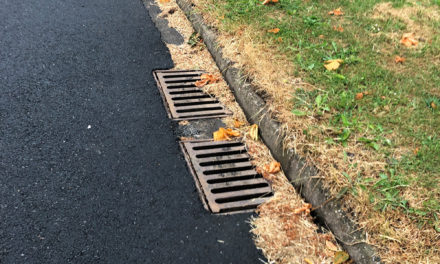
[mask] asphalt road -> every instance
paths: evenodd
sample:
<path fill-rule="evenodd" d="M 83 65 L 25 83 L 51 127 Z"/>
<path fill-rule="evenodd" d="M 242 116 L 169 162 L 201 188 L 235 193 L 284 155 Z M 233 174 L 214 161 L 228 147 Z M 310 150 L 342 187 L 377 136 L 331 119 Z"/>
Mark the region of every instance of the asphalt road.
<path fill-rule="evenodd" d="M 204 210 L 199 200 L 194 184 L 178 147 L 175 125 L 167 117 L 151 73 L 153 69 L 172 67 L 172 62 L 166 48 L 140 0 L 0 0 L 0 258 L 1 263 L 258 263 L 259 254 L 252 243 L 246 221 L 250 215 L 212 216 Z"/>

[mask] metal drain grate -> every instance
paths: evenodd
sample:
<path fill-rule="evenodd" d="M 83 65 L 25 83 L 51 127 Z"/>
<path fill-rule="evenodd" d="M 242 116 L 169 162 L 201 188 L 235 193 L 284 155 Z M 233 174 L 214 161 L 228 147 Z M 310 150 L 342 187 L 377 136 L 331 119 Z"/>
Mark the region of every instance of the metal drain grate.
<path fill-rule="evenodd" d="M 269 184 L 261 175 L 257 173 L 250 161 L 250 157 L 243 143 L 230 141 L 182 141 L 181 145 L 187 161 L 193 175 L 202 200 L 206 209 L 214 213 L 228 213 L 240 211 L 250 211 L 269 198 L 272 194 L 272 190 Z"/>
<path fill-rule="evenodd" d="M 220 104 L 218 100 L 203 92 L 202 89 L 195 86 L 195 82 L 199 80 L 202 73 L 202 71 L 183 71 L 162 70 L 158 71 L 154 71 L 154 75 L 161 92 L 162 97 L 166 105 L 167 110 L 170 117 L 175 120 L 185 120 L 209 118 L 222 117 L 232 114 L 227 110 Z"/>

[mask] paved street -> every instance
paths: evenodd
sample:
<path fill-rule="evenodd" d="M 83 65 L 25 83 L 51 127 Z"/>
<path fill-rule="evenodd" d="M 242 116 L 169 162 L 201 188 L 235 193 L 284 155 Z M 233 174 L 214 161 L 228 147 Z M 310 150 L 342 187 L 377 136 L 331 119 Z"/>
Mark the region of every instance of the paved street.
<path fill-rule="evenodd" d="M 175 123 L 168 119 L 151 73 L 153 69 L 163 69 L 173 67 L 170 57 L 141 0 L 0 0 L 0 258 L 0 263 L 242 263 L 259 263 L 260 256 L 252 243 L 247 220 L 250 215 L 212 216 L 204 210 L 178 146 Z"/>

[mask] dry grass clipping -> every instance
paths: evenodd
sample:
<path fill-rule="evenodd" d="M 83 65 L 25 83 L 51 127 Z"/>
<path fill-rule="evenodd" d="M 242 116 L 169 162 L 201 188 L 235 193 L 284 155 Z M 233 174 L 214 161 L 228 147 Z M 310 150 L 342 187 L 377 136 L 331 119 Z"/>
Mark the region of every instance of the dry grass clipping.
<path fill-rule="evenodd" d="M 283 58 L 282 54 L 277 54 L 271 46 L 261 41 L 259 35 L 263 33 L 256 30 L 246 25 L 240 25 L 233 36 L 220 32 L 219 41 L 223 49 L 224 55 L 234 61 L 247 75 L 253 84 L 264 97 L 275 116 L 282 124 L 287 136 L 284 143 L 285 147 L 293 149 L 321 171 L 318 177 L 325 178 L 327 186 L 333 194 L 337 194 L 343 186 L 347 186 L 348 181 L 340 172 L 344 172 L 353 177 L 357 175 L 377 177 L 380 172 L 384 170 L 386 163 L 385 157 L 357 143 L 356 137 L 350 141 L 346 147 L 324 144 L 325 138 L 332 136 L 337 132 L 325 126 L 325 122 L 316 119 L 312 116 L 305 118 L 296 117 L 290 113 L 292 100 L 291 95 L 292 87 L 300 87 L 307 90 L 318 89 L 293 76 L 292 72 L 295 67 L 293 63 Z M 369 243 L 375 245 L 384 261 L 388 263 L 440 263 L 440 235 L 431 229 L 420 229 L 405 214 L 395 211 L 387 211 L 383 213 L 372 211 L 367 193 L 361 191 L 357 196 L 347 195 L 344 201 L 345 209 L 358 218 L 358 225 L 364 228 L 369 236 Z M 294 259 L 294 254 L 305 254 L 302 247 L 295 249 L 290 246 L 284 247 L 275 247 L 286 238 L 282 232 L 282 222 L 283 217 L 279 210 L 265 205 L 260 208 L 261 217 L 253 220 L 254 227 L 253 231 L 257 236 L 256 241 L 258 246 L 262 248 L 268 258 L 281 263 L 288 263 L 288 255 L 293 258 L 291 263 L 297 263 L 302 256 Z M 300 201 L 291 195 L 289 190 L 280 188 L 271 202 L 278 204 L 274 208 L 291 208 L 300 206 Z M 210 0 L 193 0 L 199 11 L 210 25 L 220 27 L 215 13 L 209 13 Z M 220 89 L 212 88 L 207 90 L 221 97 L 226 96 L 227 105 L 232 107 L 234 111 L 238 109 L 234 117 L 240 120 L 245 120 L 240 109 L 234 106 L 233 99 L 229 94 L 227 86 L 222 83 Z M 386 15 L 383 10 L 389 7 L 385 4 L 376 7 L 376 13 Z M 304 135 L 302 131 L 311 127 L 316 128 L 311 130 L 308 136 Z M 343 154 L 344 150 L 349 154 L 350 162 L 346 161 Z M 359 167 L 348 166 L 351 162 L 356 162 Z M 265 210 L 270 215 L 277 215 L 265 218 Z M 413 197 L 407 197 L 410 203 L 415 201 Z M 281 235 L 276 232 L 270 233 L 270 230 L 278 230 Z M 417 23 L 411 24 L 417 31 Z M 271 222 L 269 218 L 278 219 Z M 428 253 L 425 249 L 432 249 Z M 285 199 L 292 202 L 288 204 Z M 305 241 L 300 239 L 301 244 Z M 232 122 L 227 123 L 232 126 Z"/>

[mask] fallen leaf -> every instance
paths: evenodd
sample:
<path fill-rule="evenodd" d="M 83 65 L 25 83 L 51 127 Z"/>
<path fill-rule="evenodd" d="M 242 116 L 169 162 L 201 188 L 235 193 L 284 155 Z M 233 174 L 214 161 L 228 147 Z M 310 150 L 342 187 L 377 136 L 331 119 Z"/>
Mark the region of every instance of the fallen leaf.
<path fill-rule="evenodd" d="M 273 174 L 277 173 L 281 170 L 281 166 L 279 162 L 273 161 L 271 163 L 267 164 L 264 166 L 264 170 L 269 173 Z"/>
<path fill-rule="evenodd" d="M 302 207 L 295 209 L 293 213 L 296 214 L 302 214 L 300 213 L 305 212 L 307 214 L 311 213 L 310 212 L 311 207 L 312 209 L 312 205 L 307 203 L 302 206 Z"/>
<path fill-rule="evenodd" d="M 313 261 L 308 258 L 305 258 L 304 261 L 305 262 L 308 264 L 314 264 Z"/>
<path fill-rule="evenodd" d="M 195 85 L 198 87 L 202 87 L 208 84 L 212 84 L 217 82 L 221 79 L 220 78 L 218 75 L 210 74 L 202 74 L 201 76 L 201 80 L 195 82 Z"/>
<path fill-rule="evenodd" d="M 430 106 L 432 107 L 430 108 L 436 109 L 437 107 L 437 105 L 433 102 L 431 102 Z"/>
<path fill-rule="evenodd" d="M 406 61 L 406 58 L 398 56 L 395 56 L 395 63 L 402 63 Z"/>
<path fill-rule="evenodd" d="M 258 125 L 256 124 L 254 124 L 250 127 L 249 134 L 251 138 L 252 139 L 256 141 L 258 140 Z"/>
<path fill-rule="evenodd" d="M 330 15 L 339 16 L 345 15 L 344 14 L 341 10 L 341 8 L 338 8 L 333 10 L 327 13 Z"/>
<path fill-rule="evenodd" d="M 338 69 L 343 62 L 343 60 L 341 59 L 335 59 L 331 60 L 325 61 L 325 63 L 324 67 L 328 70 L 330 71 Z"/>
<path fill-rule="evenodd" d="M 189 121 L 188 120 L 184 120 L 182 121 L 181 122 L 180 120 L 179 125 L 184 126 L 188 125 L 189 123 Z"/>
<path fill-rule="evenodd" d="M 276 34 L 281 30 L 278 28 L 274 28 L 267 31 L 270 33 L 272 33 Z"/>
<path fill-rule="evenodd" d="M 323 35 L 319 35 L 319 39 L 324 39 L 326 37 Z"/>
<path fill-rule="evenodd" d="M 213 135 L 214 142 L 215 141 L 230 140 L 232 136 L 233 137 L 237 137 L 241 135 L 240 134 L 238 131 L 235 131 L 230 128 L 224 129 L 226 128 L 219 128 L 219 130 L 214 132 Z"/>
<path fill-rule="evenodd" d="M 333 26 L 333 28 L 335 31 L 342 32 L 344 31 L 344 28 L 341 26 L 335 27 L 337 26 Z"/>
<path fill-rule="evenodd" d="M 159 0 L 160 3 L 165 4 L 163 3 L 168 3 L 171 1 L 169 0 Z"/>
<path fill-rule="evenodd" d="M 333 243 L 330 241 L 326 240 L 326 241 L 325 243 L 327 248 L 332 251 L 337 251 L 339 250 L 337 246 Z"/>
<path fill-rule="evenodd" d="M 387 98 L 385 96 L 381 96 L 381 99 L 384 100 Z"/>
<path fill-rule="evenodd" d="M 236 128 L 240 128 L 243 124 L 244 126 L 244 122 L 238 121 L 240 120 L 235 119 L 234 122 L 234 127 Z"/>
<path fill-rule="evenodd" d="M 276 3 L 279 1 L 277 0 L 263 0 L 265 1 L 261 4 L 266 5 L 270 3 Z"/>
<path fill-rule="evenodd" d="M 355 97 L 357 99 L 355 100 L 360 100 L 364 97 L 364 93 L 357 93 Z"/>
<path fill-rule="evenodd" d="M 278 37 L 277 41 L 281 43 L 282 41 L 283 43 L 283 39 L 280 37 Z"/>
<path fill-rule="evenodd" d="M 404 33 L 400 41 L 400 43 L 407 47 L 416 46 L 418 45 L 418 41 L 415 38 L 414 33 Z"/>
<path fill-rule="evenodd" d="M 341 264 L 348 260 L 350 258 L 348 254 L 346 252 L 342 251 L 338 251 L 337 253 L 336 251 L 333 261 L 334 264 Z"/>
<path fill-rule="evenodd" d="M 413 150 L 414 155 L 417 155 L 419 151 L 419 148 L 418 147 Z"/>

